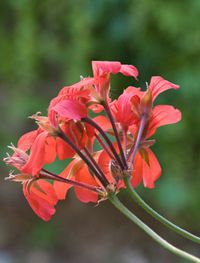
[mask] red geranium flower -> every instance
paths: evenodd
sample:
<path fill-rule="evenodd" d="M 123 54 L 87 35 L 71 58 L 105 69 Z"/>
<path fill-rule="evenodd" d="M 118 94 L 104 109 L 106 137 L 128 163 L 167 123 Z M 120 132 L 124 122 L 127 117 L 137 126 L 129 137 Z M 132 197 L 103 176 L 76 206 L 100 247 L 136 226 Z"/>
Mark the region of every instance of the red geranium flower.
<path fill-rule="evenodd" d="M 156 157 L 150 148 L 156 140 L 149 139 L 156 131 L 158 127 L 178 122 L 181 118 L 180 111 L 169 105 L 153 105 L 157 96 L 164 91 L 170 89 L 178 89 L 178 86 L 158 76 L 152 77 L 146 91 L 131 86 L 125 89 L 122 95 L 116 100 L 112 101 L 109 96 L 110 86 L 110 75 L 119 73 L 137 79 L 138 73 L 136 67 L 129 65 L 124 65 L 119 62 L 99 61 L 92 61 L 93 77 L 83 78 L 77 83 L 62 88 L 56 97 L 51 100 L 48 110 L 48 117 L 44 117 L 37 114 L 32 116 L 39 126 L 37 130 L 24 134 L 19 140 L 17 148 L 13 147 L 14 154 L 5 158 L 5 162 L 17 168 L 21 172 L 15 176 L 11 174 L 9 179 L 22 182 L 24 194 L 30 205 L 37 215 L 45 220 L 49 220 L 54 213 L 57 201 L 65 199 L 67 191 L 73 186 L 78 199 L 83 202 L 97 202 L 102 199 L 106 199 L 110 192 L 117 192 L 124 187 L 124 176 L 130 176 L 132 185 L 136 187 L 143 181 L 145 187 L 152 188 L 161 174 L 161 167 Z M 59 176 L 44 169 L 44 165 L 53 163 L 56 157 L 60 160 L 72 158 L 71 162 Z M 97 143 L 101 146 L 101 150 L 95 151 L 93 146 Z M 92 109 L 94 117 L 89 117 Z M 46 179 L 55 180 L 52 184 Z M 98 114 L 105 109 L 103 114 Z"/>
<path fill-rule="evenodd" d="M 55 212 L 55 206 L 57 203 L 58 199 L 51 183 L 38 178 L 40 178 L 40 172 L 36 175 L 32 174 L 24 173 L 23 169 L 27 162 L 29 158 L 26 152 L 22 149 L 11 146 L 10 148 L 14 151 L 14 155 L 6 157 L 4 160 L 7 164 L 11 165 L 17 168 L 21 173 L 14 175 L 11 172 L 10 175 L 7 179 L 18 182 L 21 182 L 23 186 L 23 193 L 29 204 L 35 213 L 41 218 L 46 221 L 50 220 L 52 216 Z M 29 141 L 22 143 L 22 138 L 18 143 L 25 149 L 28 145 Z M 30 133 L 29 136 L 32 137 L 34 133 Z M 23 137 L 27 139 L 28 136 Z"/>

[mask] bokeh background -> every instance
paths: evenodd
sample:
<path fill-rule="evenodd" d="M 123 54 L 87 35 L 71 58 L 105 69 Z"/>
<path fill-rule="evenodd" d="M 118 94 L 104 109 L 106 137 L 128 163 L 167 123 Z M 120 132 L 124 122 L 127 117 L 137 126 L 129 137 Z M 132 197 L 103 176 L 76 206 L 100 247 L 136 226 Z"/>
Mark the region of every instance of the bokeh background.
<path fill-rule="evenodd" d="M 112 60 L 137 66 L 140 72 L 139 84 L 130 79 L 115 76 L 112 80 L 112 96 L 116 97 L 128 85 L 140 85 L 145 88 L 145 82 L 150 80 L 150 76 L 159 75 L 182 86 L 179 91 L 170 91 L 160 96 L 157 102 L 176 105 L 183 113 L 183 119 L 181 123 L 160 129 L 155 136 L 157 143 L 153 148 L 157 155 L 163 168 L 163 174 L 152 191 L 139 186 L 139 191 L 146 201 L 168 218 L 196 234 L 200 234 L 200 133 L 199 129 L 200 103 L 200 0 L 167 1 L 161 0 L 84 0 L 42 0 L 0 0 L 0 110 L 1 114 L 0 131 L 1 159 L 6 155 L 8 143 L 16 143 L 21 134 L 35 128 L 35 124 L 26 117 L 38 111 L 45 113 L 49 102 L 58 92 L 60 88 L 79 80 L 80 75 L 87 76 L 91 75 L 91 60 Z M 69 194 L 67 200 L 58 205 L 57 213 L 49 223 L 44 223 L 34 215 L 23 197 L 20 185 L 3 181 L 10 169 L 2 163 L 1 167 L 0 194 L 0 263 L 62 263 L 66 262 L 73 263 L 114 263 L 185 262 L 164 250 L 116 211 L 107 201 L 97 207 L 80 203 L 74 197 L 73 191 Z M 134 212 L 154 229 L 174 244 L 200 256 L 200 252 L 198 246 L 172 233 L 156 222 L 130 201 L 124 192 L 120 197 L 131 206 Z M 52 169 L 58 172 L 62 170 L 63 164 L 56 164 Z"/>

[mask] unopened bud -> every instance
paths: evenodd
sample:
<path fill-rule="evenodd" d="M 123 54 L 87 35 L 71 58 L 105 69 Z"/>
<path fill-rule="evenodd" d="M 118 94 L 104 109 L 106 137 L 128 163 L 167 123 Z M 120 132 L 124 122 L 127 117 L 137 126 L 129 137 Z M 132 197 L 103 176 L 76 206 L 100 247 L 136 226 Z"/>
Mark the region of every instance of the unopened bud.
<path fill-rule="evenodd" d="M 141 110 L 142 114 L 146 114 L 149 115 L 151 114 L 152 106 L 152 91 L 149 89 L 147 89 L 146 93 L 144 95 L 141 100 Z"/>

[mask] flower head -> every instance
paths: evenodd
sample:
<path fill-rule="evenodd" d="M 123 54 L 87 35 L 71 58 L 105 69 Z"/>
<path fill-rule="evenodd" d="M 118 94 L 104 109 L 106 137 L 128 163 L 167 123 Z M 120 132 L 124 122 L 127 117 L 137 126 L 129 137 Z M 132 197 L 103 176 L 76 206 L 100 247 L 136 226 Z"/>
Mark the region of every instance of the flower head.
<path fill-rule="evenodd" d="M 54 213 L 57 201 L 65 199 L 69 189 L 73 188 L 78 199 L 82 202 L 91 202 L 96 203 L 109 197 L 110 193 L 117 194 L 121 188 L 125 188 L 124 178 L 128 176 L 131 180 L 132 186 L 136 187 L 143 181 L 144 187 L 154 188 L 156 180 L 161 176 L 161 167 L 151 148 L 155 141 L 151 138 L 159 127 L 181 121 L 181 112 L 170 105 L 154 105 L 156 99 L 159 94 L 169 89 L 179 89 L 178 85 L 172 83 L 159 76 L 152 77 L 145 92 L 141 88 L 130 86 L 126 88 L 119 98 L 113 101 L 110 97 L 110 76 L 120 73 L 126 76 L 132 77 L 137 80 L 138 71 L 135 66 L 122 64 L 118 62 L 102 61 L 92 61 L 93 76 L 84 78 L 72 85 L 63 87 L 56 97 L 52 99 L 49 105 L 47 116 L 42 116 L 38 113 L 30 117 L 36 121 L 38 128 L 21 136 L 16 147 L 12 145 L 13 155 L 9 155 L 3 160 L 9 165 L 14 166 L 19 172 L 15 175 L 10 172 L 9 180 L 22 183 L 24 195 L 35 213 L 44 220 L 49 220 Z M 70 162 L 63 171 L 58 175 L 46 170 L 44 165 L 53 163 L 56 159 L 61 160 L 70 159 Z M 97 143 L 100 149 L 96 150 Z"/>

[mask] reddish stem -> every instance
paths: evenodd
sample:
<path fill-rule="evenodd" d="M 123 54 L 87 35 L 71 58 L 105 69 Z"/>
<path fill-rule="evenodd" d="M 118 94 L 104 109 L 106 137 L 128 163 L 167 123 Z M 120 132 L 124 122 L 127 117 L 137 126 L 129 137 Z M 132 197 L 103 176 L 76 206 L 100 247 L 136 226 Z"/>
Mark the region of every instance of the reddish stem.
<path fill-rule="evenodd" d="M 42 178 L 54 180 L 69 184 L 74 185 L 72 186 L 80 187 L 96 192 L 100 193 L 102 192 L 100 188 L 86 184 L 82 182 L 77 182 L 70 179 L 65 178 L 61 177 L 60 176 L 46 170 L 47 169 L 42 169 L 40 173 L 40 174 L 42 177 Z"/>

